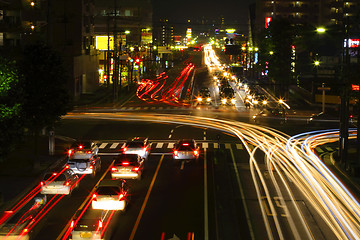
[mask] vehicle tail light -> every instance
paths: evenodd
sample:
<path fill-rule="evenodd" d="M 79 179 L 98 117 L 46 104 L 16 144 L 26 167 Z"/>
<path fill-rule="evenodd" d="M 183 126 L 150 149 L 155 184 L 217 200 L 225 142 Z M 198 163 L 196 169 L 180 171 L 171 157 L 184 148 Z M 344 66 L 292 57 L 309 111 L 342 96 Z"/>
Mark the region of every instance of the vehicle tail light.
<path fill-rule="evenodd" d="M 353 118 L 353 115 L 350 115 L 350 118 Z"/>
<path fill-rule="evenodd" d="M 184 146 L 188 146 L 190 144 L 186 143 L 181 144 Z"/>
<path fill-rule="evenodd" d="M 194 156 L 199 156 L 199 151 L 198 150 L 194 150 Z"/>
<path fill-rule="evenodd" d="M 119 170 L 115 167 L 112 167 L 111 170 L 111 172 L 117 172 Z"/>
<path fill-rule="evenodd" d="M 100 220 L 99 219 L 98 226 L 100 228 L 104 227 L 103 226 L 103 222 Z"/>
<path fill-rule="evenodd" d="M 68 155 L 71 155 L 72 154 L 72 150 L 70 150 L 72 149 L 68 150 Z"/>
<path fill-rule="evenodd" d="M 44 185 L 44 181 L 41 181 L 40 184 L 42 187 Z"/>
<path fill-rule="evenodd" d="M 70 228 L 73 228 L 74 226 L 74 220 L 72 220 L 70 226 Z"/>
<path fill-rule="evenodd" d="M 178 155 L 178 151 L 176 150 L 174 150 L 174 155 L 177 156 Z"/>
<path fill-rule="evenodd" d="M 128 166 L 129 164 L 129 162 L 122 162 L 123 167 L 124 166 Z"/>
<path fill-rule="evenodd" d="M 66 165 L 65 168 L 68 169 L 70 168 L 69 165 Z"/>
<path fill-rule="evenodd" d="M 125 147 L 123 148 L 123 152 L 125 152 L 129 149 L 126 147 Z"/>
<path fill-rule="evenodd" d="M 86 152 L 89 154 L 91 154 L 91 151 Z"/>
<path fill-rule="evenodd" d="M 65 186 L 69 186 L 70 184 L 70 180 L 67 180 L 64 184 Z"/>
<path fill-rule="evenodd" d="M 92 165 L 88 168 L 93 169 L 93 165 Z"/>
<path fill-rule="evenodd" d="M 97 201 L 97 195 L 94 193 L 92 197 L 92 199 L 93 201 Z"/>
<path fill-rule="evenodd" d="M 79 145 L 79 149 L 83 149 L 83 146 L 81 145 Z"/>
<path fill-rule="evenodd" d="M 123 200 L 125 196 L 124 194 L 120 194 L 119 199 L 119 200 Z"/>
<path fill-rule="evenodd" d="M 135 167 L 131 170 L 136 172 L 139 171 L 139 167 Z"/>

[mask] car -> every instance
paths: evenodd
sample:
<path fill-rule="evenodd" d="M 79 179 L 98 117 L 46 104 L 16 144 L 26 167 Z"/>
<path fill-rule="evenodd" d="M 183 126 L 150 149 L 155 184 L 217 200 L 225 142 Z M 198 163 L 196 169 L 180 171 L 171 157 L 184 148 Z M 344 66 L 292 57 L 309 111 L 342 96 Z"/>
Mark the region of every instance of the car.
<path fill-rule="evenodd" d="M 204 88 L 200 89 L 198 97 L 196 99 L 197 103 L 200 104 L 211 104 L 211 97 L 210 90 L 207 88 Z"/>
<path fill-rule="evenodd" d="M 59 194 L 70 195 L 73 190 L 73 189 L 77 187 L 79 183 L 79 178 L 77 174 L 75 174 L 73 170 L 67 168 L 67 167 L 59 171 L 57 170 L 48 171 L 44 173 L 43 178 L 40 184 L 41 186 L 41 194 Z"/>
<path fill-rule="evenodd" d="M 194 139 L 183 139 L 178 141 L 174 144 L 173 153 L 173 159 L 176 160 L 185 160 L 198 159 L 200 154 L 200 147 L 199 147 Z"/>
<path fill-rule="evenodd" d="M 122 155 L 118 155 L 114 160 L 114 163 L 111 169 L 111 177 L 114 179 L 136 179 L 140 180 L 142 176 L 142 174 L 144 167 L 144 159 L 139 156 L 138 154 L 120 154 Z"/>
<path fill-rule="evenodd" d="M 142 158 L 147 159 L 149 155 L 150 151 L 150 145 L 149 141 L 147 137 L 134 137 L 134 138 L 127 140 L 123 145 L 121 149 L 122 151 L 122 153 L 129 154 L 137 154 Z"/>
<path fill-rule="evenodd" d="M 281 124 L 285 124 L 287 121 L 287 113 L 285 109 L 281 108 L 266 108 L 257 113 L 252 116 L 252 120 L 256 123 L 262 123 Z"/>
<path fill-rule="evenodd" d="M 230 87 L 226 87 L 222 89 L 220 93 L 221 101 L 222 104 L 225 105 L 235 105 L 236 101 L 235 98 L 235 94 L 234 90 Z"/>
<path fill-rule="evenodd" d="M 316 114 L 312 114 L 307 120 L 307 124 L 317 126 L 323 126 L 324 125 L 338 128 L 340 125 L 340 113 L 336 111 L 330 111 L 326 112 L 321 112 Z M 349 113 L 349 126 L 354 127 L 356 127 L 357 120 L 352 113 Z"/>
<path fill-rule="evenodd" d="M 94 210 L 90 208 L 85 209 L 81 208 L 75 214 L 70 224 L 71 233 L 69 237 L 70 240 L 92 239 L 99 240 L 104 239 L 108 239 L 106 235 L 107 233 L 105 225 L 110 221 L 112 216 L 111 211 L 104 210 L 102 211 Z"/>
<path fill-rule="evenodd" d="M 126 181 L 122 179 L 118 180 L 112 179 L 103 179 L 96 188 L 94 193 L 92 197 L 92 209 L 110 210 L 114 210 L 125 211 L 127 206 L 130 199 L 130 192 L 128 187 Z"/>
<path fill-rule="evenodd" d="M 269 102 L 268 97 L 264 94 L 256 94 L 252 99 L 252 103 L 254 107 L 261 108 L 266 107 Z"/>
<path fill-rule="evenodd" d="M 68 159 L 66 165 L 69 169 L 73 170 L 76 174 L 80 174 L 80 175 L 84 174 L 88 174 L 94 176 L 101 170 L 101 160 L 99 156 L 92 155 L 90 158 L 84 157 L 83 155 L 73 154 L 69 156 L 68 155 Z"/>
<path fill-rule="evenodd" d="M 75 141 L 70 147 L 68 150 L 68 154 L 69 156 L 73 154 L 80 155 L 82 155 L 89 158 L 93 155 L 98 155 L 99 149 L 99 147 L 94 142 L 90 141 Z"/>

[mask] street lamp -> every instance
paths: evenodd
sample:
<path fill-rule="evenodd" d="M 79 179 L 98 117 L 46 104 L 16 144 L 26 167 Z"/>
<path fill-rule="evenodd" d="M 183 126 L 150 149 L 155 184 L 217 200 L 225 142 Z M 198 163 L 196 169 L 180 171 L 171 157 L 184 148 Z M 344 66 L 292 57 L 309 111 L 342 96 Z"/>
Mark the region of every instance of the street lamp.
<path fill-rule="evenodd" d="M 317 33 L 321 33 L 319 34 L 324 33 L 326 32 L 326 29 L 323 27 L 320 27 L 316 29 Z"/>

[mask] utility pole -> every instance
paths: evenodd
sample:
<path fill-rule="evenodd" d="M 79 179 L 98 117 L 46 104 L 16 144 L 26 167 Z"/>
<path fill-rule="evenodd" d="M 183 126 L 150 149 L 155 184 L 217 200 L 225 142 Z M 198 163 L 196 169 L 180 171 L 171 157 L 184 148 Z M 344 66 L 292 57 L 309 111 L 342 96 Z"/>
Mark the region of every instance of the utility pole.
<path fill-rule="evenodd" d="M 339 148 L 340 160 L 345 167 L 346 170 L 349 164 L 347 160 L 348 154 L 348 140 L 349 118 L 349 114 L 348 83 L 350 58 L 349 53 L 349 17 L 346 18 L 345 33 L 345 57 L 343 51 L 343 66 L 342 68 L 343 92 L 341 96 L 341 100 L 340 123 L 340 139 L 339 144 L 340 144 Z"/>
<path fill-rule="evenodd" d="M 114 0 L 114 28 L 113 32 L 114 38 L 114 50 L 113 54 L 114 64 L 113 77 L 112 75 L 113 85 L 113 102 L 116 102 L 118 99 L 118 48 L 117 43 L 118 45 L 118 41 L 117 23 L 117 6 L 116 1 L 118 0 Z"/>

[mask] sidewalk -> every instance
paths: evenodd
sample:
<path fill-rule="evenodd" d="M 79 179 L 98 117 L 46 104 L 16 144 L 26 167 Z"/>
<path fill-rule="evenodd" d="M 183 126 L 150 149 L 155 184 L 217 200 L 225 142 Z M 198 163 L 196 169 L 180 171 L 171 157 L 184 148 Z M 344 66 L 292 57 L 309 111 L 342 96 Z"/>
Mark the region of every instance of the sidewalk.
<path fill-rule="evenodd" d="M 0 210 L 3 211 L 7 209 L 15 202 L 21 199 L 25 194 L 27 192 L 39 183 L 43 172 L 47 169 L 56 164 L 59 160 L 63 160 L 65 156 L 65 149 L 69 146 L 70 142 L 64 139 L 56 138 L 55 141 L 55 154 L 51 156 L 49 154 L 48 136 L 40 136 L 38 144 L 38 153 L 36 154 L 34 150 L 35 149 L 34 144 L 28 144 L 33 143 L 32 139 L 29 137 L 23 142 L 17 146 L 17 149 L 10 154 L 7 161 L 0 164 Z M 39 161 L 39 167 L 35 169 L 32 167 L 34 161 Z"/>

